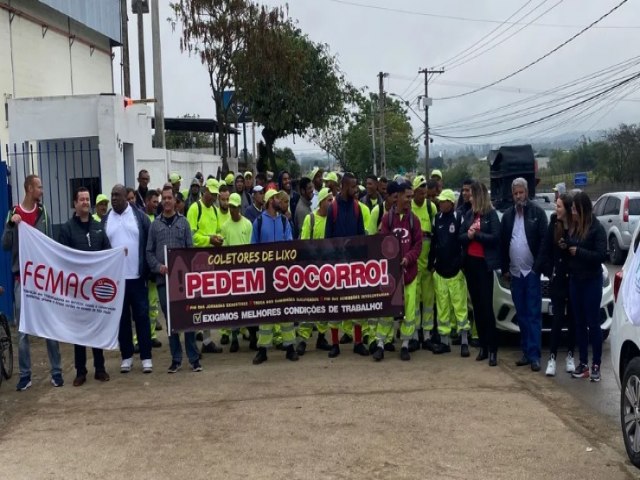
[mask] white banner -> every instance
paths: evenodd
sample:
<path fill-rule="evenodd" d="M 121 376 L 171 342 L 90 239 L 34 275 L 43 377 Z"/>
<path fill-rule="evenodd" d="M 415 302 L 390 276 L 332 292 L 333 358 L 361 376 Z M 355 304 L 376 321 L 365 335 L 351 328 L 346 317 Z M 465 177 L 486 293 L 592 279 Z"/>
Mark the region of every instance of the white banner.
<path fill-rule="evenodd" d="M 631 323 L 636 326 L 640 326 L 640 250 L 634 254 L 632 250 L 629 254 L 635 256 L 629 266 L 624 272 L 623 280 L 620 289 L 620 295 L 624 304 L 624 308 L 628 318 Z"/>
<path fill-rule="evenodd" d="M 19 225 L 19 241 L 21 296 L 20 332 L 68 343 L 113 350 L 118 348 L 118 332 L 125 291 L 124 266 L 124 248 L 93 252 L 74 250 L 58 243 L 22 221 Z"/>

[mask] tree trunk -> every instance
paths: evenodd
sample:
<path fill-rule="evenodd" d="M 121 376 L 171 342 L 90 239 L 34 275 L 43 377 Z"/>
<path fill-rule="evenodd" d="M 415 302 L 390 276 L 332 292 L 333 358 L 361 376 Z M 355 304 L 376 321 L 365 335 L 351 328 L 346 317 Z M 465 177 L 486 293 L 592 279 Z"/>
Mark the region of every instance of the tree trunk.
<path fill-rule="evenodd" d="M 262 132 L 262 135 L 265 141 L 265 144 L 267 155 L 268 164 L 271 171 L 273 171 L 275 177 L 278 174 L 274 150 L 273 148 L 276 141 L 278 137 L 277 133 L 269 127 L 265 127 Z"/>
<path fill-rule="evenodd" d="M 214 99 L 216 107 L 216 118 L 218 125 L 218 136 L 221 147 L 222 169 L 223 174 L 226 174 L 229 170 L 228 159 L 227 130 L 227 121 L 223 105 L 222 91 L 216 90 L 214 92 Z"/>

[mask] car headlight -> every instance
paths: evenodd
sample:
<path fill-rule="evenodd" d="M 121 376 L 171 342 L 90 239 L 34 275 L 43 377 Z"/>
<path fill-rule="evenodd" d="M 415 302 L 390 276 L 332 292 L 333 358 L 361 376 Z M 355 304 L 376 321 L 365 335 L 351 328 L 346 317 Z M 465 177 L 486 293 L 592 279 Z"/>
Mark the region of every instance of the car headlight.
<path fill-rule="evenodd" d="M 602 265 L 603 281 L 603 288 L 606 288 L 610 286 L 610 279 L 608 269 L 605 267 L 607 266 Z"/>

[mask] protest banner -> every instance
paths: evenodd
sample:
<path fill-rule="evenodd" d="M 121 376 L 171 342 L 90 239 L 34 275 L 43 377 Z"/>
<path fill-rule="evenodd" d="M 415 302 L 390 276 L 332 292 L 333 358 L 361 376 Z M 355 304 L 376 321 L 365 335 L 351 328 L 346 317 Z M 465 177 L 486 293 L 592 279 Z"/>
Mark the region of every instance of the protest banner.
<path fill-rule="evenodd" d="M 90 347 L 114 350 L 118 348 L 118 332 L 124 297 L 124 248 L 93 252 L 75 250 L 59 244 L 36 229 L 22 222 L 19 225 L 19 253 L 20 261 L 21 305 L 19 331 L 31 335 Z"/>
<path fill-rule="evenodd" d="M 393 317 L 403 314 L 404 302 L 399 241 L 393 236 L 376 235 L 311 241 L 295 241 L 212 249 L 167 249 L 168 281 L 169 328 L 172 332 L 296 321 L 330 321 L 364 318 Z"/>

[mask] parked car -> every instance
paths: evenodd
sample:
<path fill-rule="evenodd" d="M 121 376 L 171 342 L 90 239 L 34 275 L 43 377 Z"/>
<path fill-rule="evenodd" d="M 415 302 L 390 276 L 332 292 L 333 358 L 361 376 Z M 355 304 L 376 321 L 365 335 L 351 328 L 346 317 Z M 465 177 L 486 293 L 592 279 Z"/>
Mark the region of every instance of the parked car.
<path fill-rule="evenodd" d="M 497 271 L 494 275 L 494 284 L 493 305 L 497 328 L 504 331 L 519 333 L 519 329 L 514 302 L 513 302 L 510 289 L 510 282 L 502 277 L 501 272 Z M 613 289 L 610 281 L 608 269 L 603 263 L 602 267 L 603 281 L 603 289 L 600 310 L 600 319 L 603 339 L 608 338 L 611 325 L 614 306 L 614 300 Z M 550 332 L 552 327 L 553 313 L 550 295 L 550 281 L 544 274 L 541 278 L 542 302 L 542 332 Z M 555 204 L 537 204 L 542 207 L 549 218 L 555 210 Z M 498 216 L 502 219 L 502 213 L 498 211 Z M 471 302 L 469 302 L 470 310 L 472 310 Z"/>
<path fill-rule="evenodd" d="M 629 254 L 621 271 L 617 273 L 614 282 L 614 294 L 616 298 L 612 324 L 611 347 L 611 357 L 616 381 L 621 389 L 620 400 L 620 412 L 621 428 L 625 446 L 629 458 L 636 467 L 640 468 L 640 288 L 640 255 L 638 251 L 638 244 L 640 240 L 640 229 L 636 228 Z"/>
<path fill-rule="evenodd" d="M 608 247 L 610 262 L 617 265 L 622 264 L 629 249 L 632 235 L 640 219 L 640 192 L 616 192 L 603 195 L 596 201 L 593 212 L 605 229 L 608 241 Z"/>

